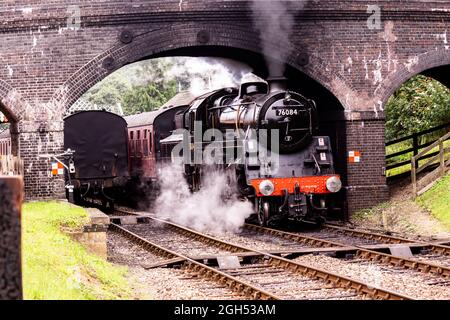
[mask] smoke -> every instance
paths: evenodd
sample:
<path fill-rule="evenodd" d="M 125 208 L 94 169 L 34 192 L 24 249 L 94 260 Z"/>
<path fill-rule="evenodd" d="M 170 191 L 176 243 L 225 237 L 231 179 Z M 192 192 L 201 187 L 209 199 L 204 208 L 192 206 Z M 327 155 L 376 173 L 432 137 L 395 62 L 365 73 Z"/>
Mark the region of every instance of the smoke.
<path fill-rule="evenodd" d="M 155 203 L 155 211 L 158 217 L 170 220 L 181 225 L 203 232 L 209 232 L 217 234 L 229 232 L 237 233 L 246 221 L 244 220 L 254 212 L 251 203 L 246 201 L 240 201 L 232 190 L 223 172 L 212 172 L 208 174 L 202 186 L 201 190 L 195 193 L 191 193 L 188 185 L 184 178 L 181 166 L 170 165 L 161 169 L 159 174 L 161 193 Z"/>
<path fill-rule="evenodd" d="M 283 76 L 286 60 L 290 53 L 291 42 L 290 40 L 295 21 L 294 16 L 297 11 L 302 10 L 308 0 L 301 0 L 293 2 L 279 1 L 281 0 L 269 1 L 253 0 L 251 4 L 252 15 L 254 27 L 258 30 L 261 42 L 262 51 L 265 56 L 270 76 Z"/>
<path fill-rule="evenodd" d="M 178 57 L 180 58 L 173 58 L 174 63 L 168 72 L 167 76 L 178 81 L 181 90 L 189 90 L 193 95 L 197 96 L 207 92 L 226 87 L 234 87 L 238 86 L 243 75 L 253 71 L 248 65 L 230 59 L 220 58 L 212 58 L 208 57 L 202 58 Z"/>

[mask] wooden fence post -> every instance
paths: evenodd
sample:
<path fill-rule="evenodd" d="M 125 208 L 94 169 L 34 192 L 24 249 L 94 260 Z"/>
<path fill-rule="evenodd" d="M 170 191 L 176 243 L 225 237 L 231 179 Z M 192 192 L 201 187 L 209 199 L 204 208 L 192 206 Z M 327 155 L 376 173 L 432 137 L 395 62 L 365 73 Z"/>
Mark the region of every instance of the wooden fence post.
<path fill-rule="evenodd" d="M 17 300 L 23 298 L 22 287 L 21 256 L 21 209 L 23 198 L 23 179 L 19 176 L 0 176 L 0 285 L 0 300 Z"/>
<path fill-rule="evenodd" d="M 445 153 L 444 144 L 444 140 L 440 139 L 439 142 L 439 149 L 440 167 L 440 175 L 443 176 L 445 175 Z"/>
<path fill-rule="evenodd" d="M 417 155 L 419 152 L 419 151 L 418 134 L 414 134 L 413 137 L 413 157 Z M 419 164 L 418 158 L 415 162 L 415 167 L 418 168 Z"/>
<path fill-rule="evenodd" d="M 417 196 L 417 191 L 416 174 L 416 162 L 414 156 L 411 160 L 411 179 L 413 190 L 413 198 L 415 199 Z"/>

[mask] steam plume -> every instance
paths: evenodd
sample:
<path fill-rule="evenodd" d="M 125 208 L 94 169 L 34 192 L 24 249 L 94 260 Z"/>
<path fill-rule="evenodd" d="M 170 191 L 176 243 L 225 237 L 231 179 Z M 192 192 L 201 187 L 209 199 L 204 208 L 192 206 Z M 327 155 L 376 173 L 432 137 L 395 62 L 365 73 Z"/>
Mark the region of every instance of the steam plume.
<path fill-rule="evenodd" d="M 173 165 L 162 168 L 160 175 L 160 179 L 161 195 L 156 199 L 155 210 L 158 216 L 197 230 L 203 232 L 221 233 L 230 232 L 238 232 L 243 225 L 246 218 L 250 216 L 253 212 L 252 205 L 248 202 L 241 201 L 234 195 L 225 199 L 223 195 L 228 194 L 232 191 L 224 174 L 220 172 L 211 172 L 205 180 L 200 191 L 195 193 L 191 193 L 183 175 L 182 168 L 183 167 Z"/>
<path fill-rule="evenodd" d="M 297 11 L 302 10 L 308 0 L 290 1 L 282 1 L 278 0 L 270 1 L 252 0 L 251 7 L 254 27 L 258 30 L 261 42 L 261 47 L 266 58 L 266 62 L 269 70 L 269 76 L 283 76 L 286 60 L 290 53 L 289 49 L 291 43 L 290 39 L 294 25 L 294 16 Z"/>
<path fill-rule="evenodd" d="M 234 87 L 238 86 L 243 75 L 252 71 L 250 67 L 246 64 L 229 59 L 221 58 L 212 58 L 208 57 L 202 58 L 192 58 L 181 57 L 177 58 L 173 58 L 174 65 L 170 69 L 167 76 L 176 80 L 184 86 L 183 90 L 187 89 L 191 91 L 193 95 L 198 96 L 207 92 L 221 88 L 228 87 Z M 189 79 L 189 83 L 181 83 L 187 78 Z"/>

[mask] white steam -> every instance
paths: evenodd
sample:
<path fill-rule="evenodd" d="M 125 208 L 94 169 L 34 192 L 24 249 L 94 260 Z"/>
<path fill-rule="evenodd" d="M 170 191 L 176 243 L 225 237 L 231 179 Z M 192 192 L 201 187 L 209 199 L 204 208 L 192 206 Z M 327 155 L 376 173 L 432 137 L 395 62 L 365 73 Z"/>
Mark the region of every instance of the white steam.
<path fill-rule="evenodd" d="M 189 80 L 189 84 L 183 84 L 180 86 L 188 86 L 188 88 L 180 87 L 181 90 L 189 90 L 193 95 L 198 96 L 207 92 L 226 87 L 235 87 L 239 86 L 241 78 L 252 70 L 248 65 L 230 59 L 220 58 L 190 58 L 182 57 L 180 58 L 174 58 L 175 63 L 169 70 L 167 75 L 169 78 L 182 79 L 188 75 Z"/>
<path fill-rule="evenodd" d="M 155 211 L 158 217 L 170 220 L 181 225 L 203 232 L 209 232 L 218 234 L 229 232 L 237 233 L 245 223 L 245 219 L 253 213 L 253 209 L 251 203 L 247 201 L 241 201 L 235 195 L 223 197 L 230 194 L 231 188 L 227 181 L 226 177 L 223 173 L 215 172 L 210 173 L 202 186 L 201 190 L 195 193 L 191 193 L 183 175 L 182 168 L 183 167 L 172 165 L 163 168 L 159 174 L 161 193 L 157 199 L 155 205 Z"/>
<path fill-rule="evenodd" d="M 302 0 L 291 2 L 277 0 L 273 1 L 252 0 L 251 7 L 254 27 L 259 31 L 262 49 L 265 56 L 270 76 L 283 76 L 285 64 L 290 52 L 292 31 L 295 23 L 294 15 L 297 11 L 302 10 L 308 0 Z"/>

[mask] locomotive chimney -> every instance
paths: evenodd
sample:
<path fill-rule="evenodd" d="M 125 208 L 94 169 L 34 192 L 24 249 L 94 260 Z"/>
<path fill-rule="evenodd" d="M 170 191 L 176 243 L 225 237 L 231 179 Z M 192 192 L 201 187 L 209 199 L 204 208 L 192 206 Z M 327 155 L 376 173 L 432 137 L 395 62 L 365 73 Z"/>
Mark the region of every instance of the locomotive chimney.
<path fill-rule="evenodd" d="M 269 92 L 272 93 L 278 91 L 283 91 L 287 90 L 287 78 L 283 77 L 269 77 L 267 80 L 267 81 L 269 85 Z"/>

